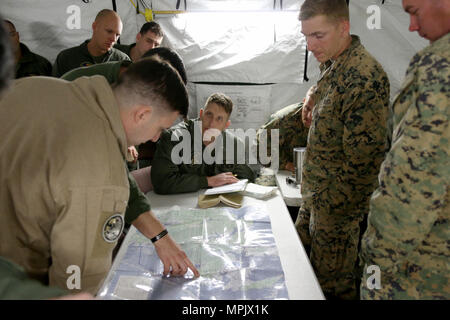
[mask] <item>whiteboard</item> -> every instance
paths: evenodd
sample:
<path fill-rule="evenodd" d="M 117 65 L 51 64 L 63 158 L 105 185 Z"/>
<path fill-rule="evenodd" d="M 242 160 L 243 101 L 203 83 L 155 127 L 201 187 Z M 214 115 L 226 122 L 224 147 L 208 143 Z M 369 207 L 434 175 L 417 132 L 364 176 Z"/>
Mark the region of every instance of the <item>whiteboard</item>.
<path fill-rule="evenodd" d="M 221 85 L 202 85 L 198 84 L 196 87 L 197 105 L 199 109 L 204 107 L 207 99 L 211 94 L 218 92 L 223 93 L 232 99 L 233 103 L 233 110 L 230 118 L 231 124 L 229 128 L 234 129 L 241 129 L 246 130 L 250 128 L 258 129 L 262 125 L 265 123 L 271 112 L 270 103 L 272 85 L 241 86 Z"/>

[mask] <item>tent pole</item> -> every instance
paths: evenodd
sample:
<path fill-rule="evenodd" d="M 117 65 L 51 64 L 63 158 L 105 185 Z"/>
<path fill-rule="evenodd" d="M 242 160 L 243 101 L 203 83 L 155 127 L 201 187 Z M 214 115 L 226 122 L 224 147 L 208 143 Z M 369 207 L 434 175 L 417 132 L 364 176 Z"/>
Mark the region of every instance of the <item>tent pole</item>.
<path fill-rule="evenodd" d="M 304 73 L 304 81 L 308 82 L 309 80 L 309 79 L 307 75 L 308 61 L 308 56 L 309 52 L 307 47 L 306 46 L 305 52 L 305 56 Z"/>

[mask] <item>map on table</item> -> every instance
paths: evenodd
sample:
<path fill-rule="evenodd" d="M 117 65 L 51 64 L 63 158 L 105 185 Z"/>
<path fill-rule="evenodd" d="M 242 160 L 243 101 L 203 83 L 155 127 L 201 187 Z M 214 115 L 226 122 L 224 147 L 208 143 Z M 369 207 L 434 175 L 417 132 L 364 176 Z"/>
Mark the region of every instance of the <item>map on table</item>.
<path fill-rule="evenodd" d="M 183 277 L 163 277 L 163 266 L 152 243 L 136 229 L 132 227 L 126 237 L 110 271 L 97 295 L 103 299 L 141 299 L 162 300 L 183 299 L 203 300 L 218 299 L 222 300 L 259 299 L 289 299 L 283 271 L 271 227 L 270 219 L 265 206 L 248 205 L 238 209 L 224 207 L 204 209 L 187 209 L 176 207 L 156 215 L 166 227 L 173 239 L 177 242 L 200 272 L 200 278 L 194 278 L 191 270 Z"/>

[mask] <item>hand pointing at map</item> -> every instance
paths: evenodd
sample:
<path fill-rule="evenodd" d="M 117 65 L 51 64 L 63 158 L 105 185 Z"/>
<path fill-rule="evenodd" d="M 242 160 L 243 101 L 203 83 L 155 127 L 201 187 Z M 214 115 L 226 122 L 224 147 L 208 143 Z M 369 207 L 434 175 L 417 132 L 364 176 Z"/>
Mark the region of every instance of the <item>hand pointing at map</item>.
<path fill-rule="evenodd" d="M 185 274 L 188 270 L 188 268 L 192 270 L 195 277 L 199 277 L 200 275 L 198 271 L 189 259 L 185 253 L 171 237 L 168 235 L 163 238 L 159 240 L 155 243 L 155 248 L 164 266 L 164 270 L 163 274 L 166 276 L 170 274 L 174 276 L 181 276 Z"/>
<path fill-rule="evenodd" d="M 185 253 L 173 239 L 169 234 L 160 231 L 165 231 L 165 228 L 159 220 L 154 215 L 152 211 L 147 212 L 142 214 L 131 223 L 144 235 L 148 238 L 151 239 L 155 246 L 156 251 L 164 266 L 164 275 L 183 276 L 190 268 L 193 272 L 196 278 L 200 275 L 198 271 L 189 259 Z"/>

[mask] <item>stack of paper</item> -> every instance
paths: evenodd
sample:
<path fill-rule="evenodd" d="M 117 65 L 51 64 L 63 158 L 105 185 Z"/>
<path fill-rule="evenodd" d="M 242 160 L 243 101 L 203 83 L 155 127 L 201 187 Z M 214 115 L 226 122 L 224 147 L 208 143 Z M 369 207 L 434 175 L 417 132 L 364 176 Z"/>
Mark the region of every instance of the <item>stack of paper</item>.
<path fill-rule="evenodd" d="M 242 179 L 244 180 L 239 180 L 238 182 L 230 184 L 212 188 L 205 191 L 205 195 L 223 194 L 228 193 L 239 192 L 244 191 L 248 182 L 248 179 Z"/>
<path fill-rule="evenodd" d="M 275 194 L 278 187 L 263 186 L 256 184 L 252 183 L 248 183 L 246 186 L 245 190 L 241 193 L 244 195 L 253 197 L 259 199 L 264 199 L 269 197 Z"/>

